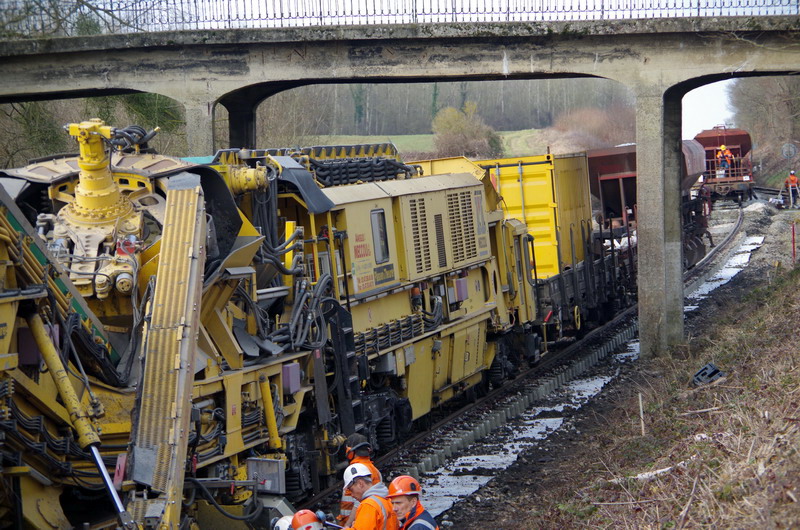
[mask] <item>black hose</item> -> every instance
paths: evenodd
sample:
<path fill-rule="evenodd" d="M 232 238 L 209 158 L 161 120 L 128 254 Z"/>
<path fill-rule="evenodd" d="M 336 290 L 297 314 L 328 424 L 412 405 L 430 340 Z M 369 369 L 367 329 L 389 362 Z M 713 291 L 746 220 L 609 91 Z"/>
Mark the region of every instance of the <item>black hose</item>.
<path fill-rule="evenodd" d="M 193 477 L 186 477 L 186 480 L 193 483 L 198 487 L 205 498 L 224 516 L 234 520 L 243 521 L 254 521 L 260 516 L 263 509 L 263 504 L 256 499 L 253 499 L 250 506 L 256 506 L 250 512 L 240 516 L 232 514 L 219 505 L 215 498 L 201 481 Z"/>

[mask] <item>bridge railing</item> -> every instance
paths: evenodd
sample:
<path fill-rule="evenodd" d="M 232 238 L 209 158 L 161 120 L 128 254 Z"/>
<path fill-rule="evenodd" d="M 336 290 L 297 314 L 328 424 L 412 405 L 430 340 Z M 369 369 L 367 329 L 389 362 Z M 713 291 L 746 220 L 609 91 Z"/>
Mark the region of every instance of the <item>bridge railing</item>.
<path fill-rule="evenodd" d="M 0 38 L 57 35 L 76 35 L 208 29 L 251 28 L 384 24 L 413 24 L 469 22 L 543 21 L 732 16 L 759 16 L 800 14 L 800 0 L 46 0 L 0 0 Z"/>

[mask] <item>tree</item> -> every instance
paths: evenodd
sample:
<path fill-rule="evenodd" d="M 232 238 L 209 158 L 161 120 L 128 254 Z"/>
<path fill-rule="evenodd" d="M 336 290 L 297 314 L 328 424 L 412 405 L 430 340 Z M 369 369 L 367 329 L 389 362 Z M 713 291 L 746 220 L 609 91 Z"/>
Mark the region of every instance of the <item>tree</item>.
<path fill-rule="evenodd" d="M 555 121 L 554 126 L 559 131 L 581 135 L 585 138 L 586 148 L 601 147 L 606 147 L 635 141 L 635 113 L 632 106 L 614 105 L 606 109 L 587 107 L 566 112 L 558 116 Z"/>
<path fill-rule="evenodd" d="M 5 39 L 56 36 L 92 35 L 117 30 L 122 27 L 128 28 L 138 26 L 130 20 L 136 20 L 143 15 L 158 10 L 158 4 L 144 6 L 134 3 L 126 9 L 120 9 L 119 5 L 87 0 L 18 0 L 0 10 L 0 38 Z"/>
<path fill-rule="evenodd" d="M 475 158 L 492 158 L 502 156 L 502 140 L 492 128 L 485 124 L 477 112 L 477 103 L 467 101 L 462 110 L 451 107 L 447 107 L 438 112 L 432 123 L 435 144 L 438 156 L 465 156 Z"/>
<path fill-rule="evenodd" d="M 3 105 L 0 117 L 0 164 L 6 168 L 25 164 L 30 159 L 66 151 L 68 149 L 67 136 L 62 129 L 62 123 L 57 120 L 46 102 L 25 102 Z"/>
<path fill-rule="evenodd" d="M 800 149 L 800 143 L 796 141 L 800 131 L 800 79 L 792 76 L 748 78 L 737 79 L 729 89 L 729 100 L 733 110 L 735 126 L 748 131 L 754 144 L 753 159 L 757 169 L 756 179 L 763 184 L 777 186 L 781 185 L 787 170 L 798 164 L 798 157 L 791 159 L 784 158 L 783 146 L 789 143 Z"/>

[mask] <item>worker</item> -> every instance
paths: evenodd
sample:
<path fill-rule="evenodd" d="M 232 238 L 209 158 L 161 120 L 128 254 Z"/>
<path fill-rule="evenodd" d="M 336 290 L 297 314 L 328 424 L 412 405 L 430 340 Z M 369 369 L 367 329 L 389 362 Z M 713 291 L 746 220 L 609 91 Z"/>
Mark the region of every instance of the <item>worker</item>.
<path fill-rule="evenodd" d="M 718 151 L 716 156 L 718 161 L 718 167 L 725 169 L 730 168 L 733 160 L 733 155 L 731 151 L 725 145 L 721 145 Z"/>
<path fill-rule="evenodd" d="M 322 530 L 324 525 L 315 512 L 307 509 L 297 511 L 291 521 L 291 527 L 295 530 Z"/>
<path fill-rule="evenodd" d="M 796 175 L 794 170 L 791 170 L 788 177 L 785 180 L 785 185 L 789 198 L 789 207 L 797 208 L 800 204 L 800 196 L 797 195 L 800 193 L 800 187 L 798 187 L 798 178 Z"/>
<path fill-rule="evenodd" d="M 382 476 L 371 460 L 372 447 L 367 438 L 363 435 L 358 433 L 354 433 L 347 438 L 346 447 L 346 455 L 350 464 L 362 464 L 369 468 L 374 484 L 382 482 Z M 345 486 L 340 504 L 340 512 L 337 518 L 337 522 L 343 526 L 349 526 L 353 521 L 358 504 L 357 500 L 351 494 Z"/>
<path fill-rule="evenodd" d="M 382 482 L 373 483 L 372 471 L 364 464 L 357 463 L 351 465 L 345 470 L 344 477 L 345 484 L 359 504 L 352 524 L 348 526 L 348 530 L 399 530 L 399 523 L 391 503 L 386 497 L 388 490 Z"/>
<path fill-rule="evenodd" d="M 394 511 L 402 525 L 400 530 L 439 530 L 436 522 L 432 515 L 423 507 L 420 499 L 421 489 L 419 482 L 411 476 L 403 475 L 397 477 L 390 483 L 387 496 L 391 501 Z"/>

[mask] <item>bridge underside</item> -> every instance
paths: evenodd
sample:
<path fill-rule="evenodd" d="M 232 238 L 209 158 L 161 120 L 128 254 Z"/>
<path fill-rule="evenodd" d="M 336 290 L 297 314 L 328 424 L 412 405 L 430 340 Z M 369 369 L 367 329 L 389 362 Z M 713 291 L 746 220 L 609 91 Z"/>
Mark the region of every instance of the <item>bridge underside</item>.
<path fill-rule="evenodd" d="M 184 104 L 191 156 L 214 153 L 213 122 L 215 104 L 222 104 L 229 112 L 231 146 L 256 148 L 255 109 L 263 99 L 288 88 L 317 83 L 442 81 L 594 76 L 615 80 L 629 87 L 636 96 L 636 126 L 639 211 L 639 308 L 642 355 L 657 355 L 683 340 L 683 300 L 679 178 L 680 174 L 681 99 L 686 92 L 704 84 L 739 76 L 796 74 L 800 69 L 800 18 L 786 17 L 588 21 L 553 23 L 494 23 L 206 31 L 106 36 L 38 41 L 0 42 L 0 102 L 48 99 L 140 91 L 163 94 Z"/>

